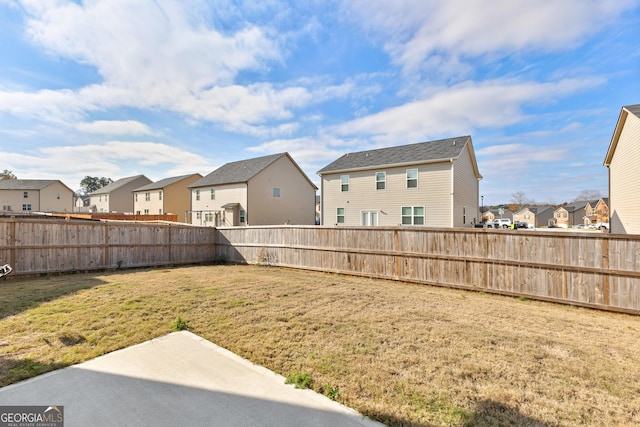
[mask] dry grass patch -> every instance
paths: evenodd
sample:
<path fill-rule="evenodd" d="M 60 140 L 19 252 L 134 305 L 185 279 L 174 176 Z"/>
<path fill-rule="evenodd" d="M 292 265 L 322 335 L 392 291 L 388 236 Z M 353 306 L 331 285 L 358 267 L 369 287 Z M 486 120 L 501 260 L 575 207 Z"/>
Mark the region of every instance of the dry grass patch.
<path fill-rule="evenodd" d="M 387 281 L 257 266 L 209 266 L 104 274 L 87 274 L 4 281 L 0 286 L 0 386 L 53 369 L 72 364 L 170 332 L 179 318 L 193 332 L 287 377 L 309 375 L 311 387 L 371 417 L 391 425 L 640 425 L 640 317 L 630 316 L 517 299 Z"/>

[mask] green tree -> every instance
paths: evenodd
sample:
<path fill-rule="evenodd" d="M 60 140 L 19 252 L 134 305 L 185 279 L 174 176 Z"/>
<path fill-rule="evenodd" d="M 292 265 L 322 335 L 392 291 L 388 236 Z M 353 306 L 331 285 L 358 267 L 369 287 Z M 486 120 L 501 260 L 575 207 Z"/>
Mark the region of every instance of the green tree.
<path fill-rule="evenodd" d="M 85 195 L 93 192 L 113 182 L 112 178 L 100 177 L 96 177 L 86 176 L 80 183 L 81 187 L 79 191 L 80 193 Z"/>
<path fill-rule="evenodd" d="M 12 173 L 12 171 L 5 169 L 4 169 L 0 175 L 0 180 L 9 179 L 17 179 L 17 176 Z"/>

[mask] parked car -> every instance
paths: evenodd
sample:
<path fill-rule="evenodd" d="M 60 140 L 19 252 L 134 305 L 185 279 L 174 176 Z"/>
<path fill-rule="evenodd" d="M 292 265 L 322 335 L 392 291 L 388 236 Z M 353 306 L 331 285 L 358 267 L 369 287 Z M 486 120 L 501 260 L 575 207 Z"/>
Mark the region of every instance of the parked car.
<path fill-rule="evenodd" d="M 585 227 L 585 225 L 583 224 L 577 224 L 573 226 L 573 228 L 578 229 L 584 229 Z"/>
<path fill-rule="evenodd" d="M 494 229 L 501 228 L 511 228 L 511 220 L 507 218 L 498 218 L 500 219 L 495 219 L 494 221 L 487 223 L 487 227 L 490 228 L 496 228 Z"/>
<path fill-rule="evenodd" d="M 522 221 L 514 223 L 514 228 L 517 229 L 528 229 L 529 227 L 527 223 Z"/>

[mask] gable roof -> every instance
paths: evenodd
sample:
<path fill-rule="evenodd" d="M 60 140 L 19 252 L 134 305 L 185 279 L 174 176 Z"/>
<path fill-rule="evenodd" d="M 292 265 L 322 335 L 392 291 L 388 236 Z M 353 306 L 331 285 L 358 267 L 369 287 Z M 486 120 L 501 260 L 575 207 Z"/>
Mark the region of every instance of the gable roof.
<path fill-rule="evenodd" d="M 610 165 L 616 148 L 623 128 L 629 114 L 633 115 L 638 119 L 640 119 L 640 104 L 636 104 L 622 107 L 608 150 L 605 158 L 604 165 L 605 166 L 609 167 Z"/>
<path fill-rule="evenodd" d="M 286 152 L 256 158 L 227 163 L 189 186 L 188 188 L 239 183 L 245 183 L 279 159 L 286 156 L 312 186 L 317 189 L 315 185 L 302 170 L 288 153 Z"/>
<path fill-rule="evenodd" d="M 471 144 L 471 137 L 467 135 L 458 137 L 406 145 L 383 148 L 345 154 L 320 170 L 317 174 L 333 173 L 342 171 L 361 170 L 378 167 L 416 164 L 440 161 L 445 161 L 458 158 L 467 144 Z M 472 155 L 475 172 L 479 176 L 475 162 Z"/>
<path fill-rule="evenodd" d="M 40 190 L 45 188 L 55 183 L 60 182 L 64 186 L 68 188 L 65 184 L 58 180 L 44 180 L 22 179 L 2 179 L 0 182 L 0 190 Z"/>
<path fill-rule="evenodd" d="M 148 184 L 133 190 L 134 192 L 141 191 L 151 190 L 162 189 L 169 186 L 174 184 L 182 180 L 186 179 L 195 175 L 201 175 L 197 173 L 195 174 L 190 174 L 179 176 L 167 178 Z"/>
<path fill-rule="evenodd" d="M 150 181 L 146 176 L 142 175 L 133 176 L 122 178 L 107 185 L 89 194 L 92 195 L 107 194 L 120 188 L 142 177 Z"/>

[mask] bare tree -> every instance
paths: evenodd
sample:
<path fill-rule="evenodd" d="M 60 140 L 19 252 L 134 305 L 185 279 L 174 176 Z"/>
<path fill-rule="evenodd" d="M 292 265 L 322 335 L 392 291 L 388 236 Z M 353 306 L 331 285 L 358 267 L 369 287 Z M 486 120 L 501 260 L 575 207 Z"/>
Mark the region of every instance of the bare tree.
<path fill-rule="evenodd" d="M 17 176 L 12 173 L 12 171 L 5 169 L 4 169 L 0 175 L 0 180 L 9 179 L 17 179 Z"/>
<path fill-rule="evenodd" d="M 509 209 L 516 212 L 522 209 L 523 207 L 531 202 L 526 196 L 523 191 L 518 191 L 513 193 L 511 197 L 511 202 L 509 205 Z"/>
<path fill-rule="evenodd" d="M 575 201 L 583 201 L 598 200 L 602 197 L 600 191 L 591 189 L 584 189 L 586 190 L 582 190 L 574 200 Z"/>

